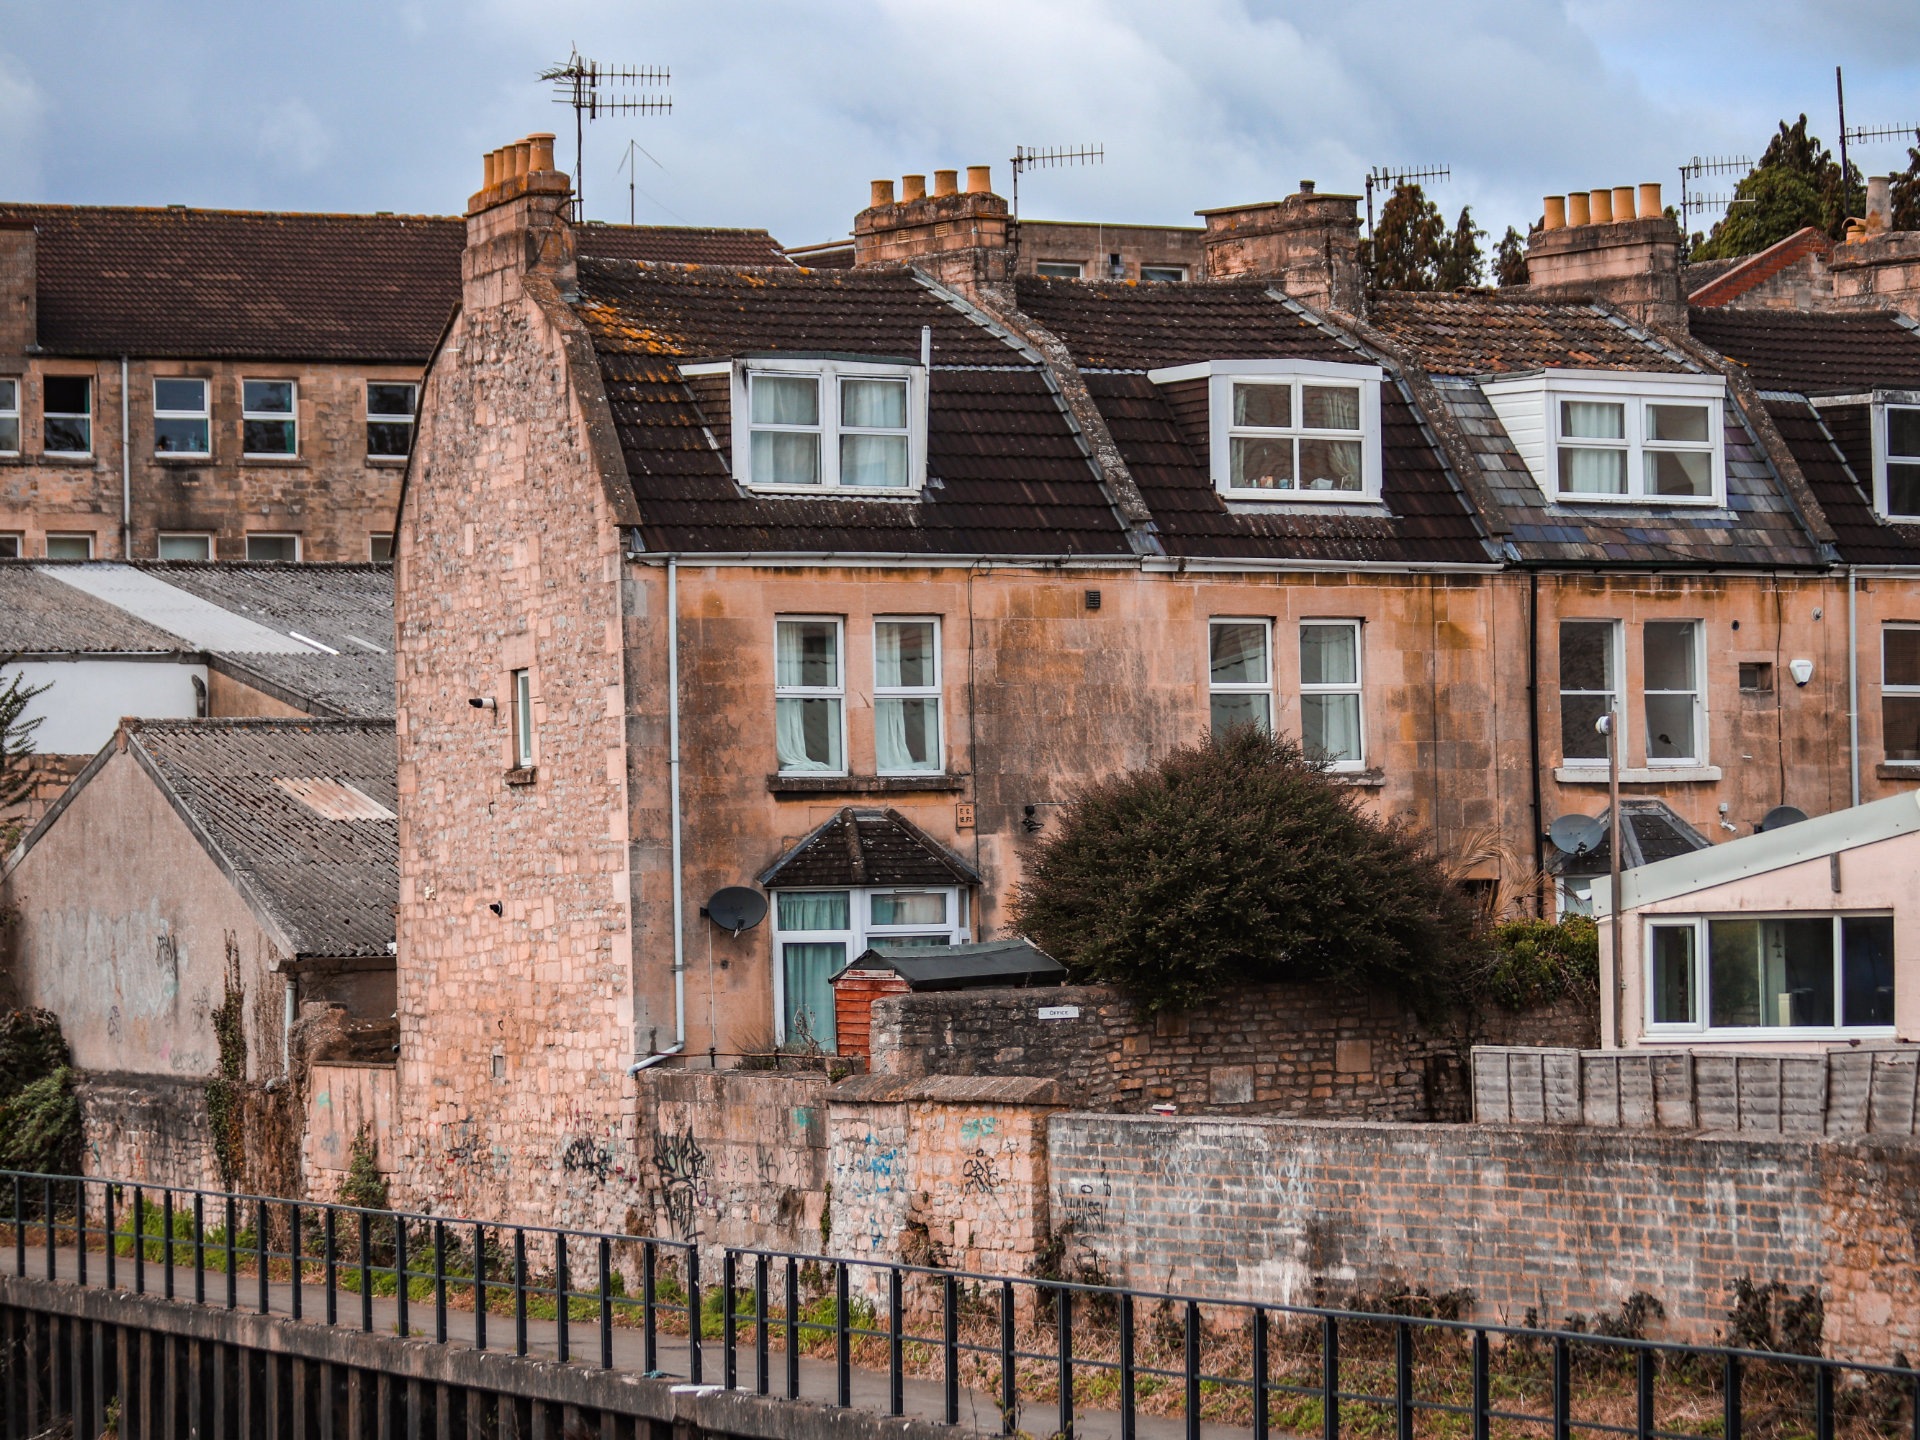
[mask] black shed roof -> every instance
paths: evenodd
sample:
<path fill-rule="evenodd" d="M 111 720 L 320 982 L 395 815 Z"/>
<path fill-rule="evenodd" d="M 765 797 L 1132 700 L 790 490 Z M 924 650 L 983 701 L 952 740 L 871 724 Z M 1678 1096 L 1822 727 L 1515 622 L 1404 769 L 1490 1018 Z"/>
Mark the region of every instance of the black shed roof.
<path fill-rule="evenodd" d="M 1067 969 L 1022 937 L 949 946 L 918 946 L 874 944 L 831 979 L 857 969 L 892 969 L 915 991 L 928 991 L 1007 986 L 1055 985 L 1063 982 Z"/>

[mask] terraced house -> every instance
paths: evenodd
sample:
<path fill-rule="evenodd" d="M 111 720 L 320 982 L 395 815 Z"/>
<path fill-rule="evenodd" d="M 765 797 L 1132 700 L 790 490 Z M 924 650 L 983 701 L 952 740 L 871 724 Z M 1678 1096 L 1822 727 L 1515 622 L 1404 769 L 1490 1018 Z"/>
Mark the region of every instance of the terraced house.
<path fill-rule="evenodd" d="M 462 302 L 428 371 L 397 549 L 402 1182 L 414 1199 L 469 1210 L 504 1204 L 601 1224 L 619 1220 L 639 1183 L 628 1071 L 657 1064 L 722 1063 L 799 1038 L 834 1045 L 828 978 L 875 939 L 947 942 L 1004 935 L 1008 892 L 1071 789 L 1238 722 L 1296 733 L 1373 808 L 1431 831 L 1439 847 L 1557 863 L 1542 836 L 1555 818 L 1603 809 L 1607 758 L 1593 721 L 1618 712 L 1630 857 L 1748 832 L 1781 803 L 1824 812 L 1909 783 L 1893 737 L 1847 719 L 1905 696 L 1870 627 L 1905 623 L 1910 586 L 1895 563 L 1869 622 L 1845 566 L 1838 497 L 1866 494 L 1841 411 L 1688 334 L 1673 225 L 1653 217 L 1541 234 L 1534 292 L 1437 296 L 1366 294 L 1358 284 L 1353 198 L 1313 194 L 1206 214 L 1208 280 L 1134 285 L 1017 275 L 1006 251 L 1007 209 L 981 169 L 857 216 L 852 268 L 698 267 L 588 257 L 567 220 L 567 184 L 536 141 L 471 199 Z M 1896 438 L 1911 331 L 1881 318 L 1889 368 L 1861 403 Z M 767 922 L 737 929 L 703 913 L 709 896 L 742 884 L 769 892 Z M 583 1140 L 612 1157 L 592 1186 L 566 1182 L 562 1151 Z M 1895 997 L 1900 1034 L 1920 1029 L 1919 986 Z M 1582 864 L 1566 863 L 1561 903 L 1582 904 Z"/>

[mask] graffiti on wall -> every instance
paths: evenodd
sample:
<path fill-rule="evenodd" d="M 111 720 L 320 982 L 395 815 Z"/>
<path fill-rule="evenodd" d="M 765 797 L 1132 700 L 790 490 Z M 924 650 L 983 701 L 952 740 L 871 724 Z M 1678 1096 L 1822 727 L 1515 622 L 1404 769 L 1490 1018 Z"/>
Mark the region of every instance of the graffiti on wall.
<path fill-rule="evenodd" d="M 709 1158 L 694 1136 L 691 1125 L 677 1132 L 659 1131 L 654 1137 L 652 1161 L 658 1177 L 664 1203 L 678 1238 L 688 1240 L 697 1239 L 699 1226 L 698 1207 L 708 1202 L 707 1186 Z"/>

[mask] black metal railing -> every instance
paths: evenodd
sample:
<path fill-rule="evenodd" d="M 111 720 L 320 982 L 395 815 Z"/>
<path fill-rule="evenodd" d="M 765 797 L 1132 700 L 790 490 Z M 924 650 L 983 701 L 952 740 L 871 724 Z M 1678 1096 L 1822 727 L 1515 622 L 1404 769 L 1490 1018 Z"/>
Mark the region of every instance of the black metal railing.
<path fill-rule="evenodd" d="M 1447 1298 L 1404 1297 L 1413 1313 L 1365 1313 L 761 1249 L 718 1247 L 718 1284 L 703 1295 L 699 1248 L 686 1242 L 85 1179 L 0 1173 L 10 1187 L 15 1272 L 80 1283 L 130 1289 L 209 1304 L 250 1307 L 336 1325 L 342 1293 L 359 1299 L 356 1323 L 455 1344 L 502 1349 L 492 1323 L 511 1321 L 511 1350 L 783 1397 L 802 1397 L 996 1431 L 1070 1435 L 1096 1414 L 1119 1440 L 1136 1440 L 1143 1424 L 1199 1440 L 1203 1425 L 1333 1440 L 1476 1440 L 1632 1436 L 1639 1440 L 1852 1440 L 1869 1436 L 1920 1440 L 1920 1370 L 1760 1349 L 1676 1344 L 1585 1329 L 1498 1325 L 1448 1317 Z"/>

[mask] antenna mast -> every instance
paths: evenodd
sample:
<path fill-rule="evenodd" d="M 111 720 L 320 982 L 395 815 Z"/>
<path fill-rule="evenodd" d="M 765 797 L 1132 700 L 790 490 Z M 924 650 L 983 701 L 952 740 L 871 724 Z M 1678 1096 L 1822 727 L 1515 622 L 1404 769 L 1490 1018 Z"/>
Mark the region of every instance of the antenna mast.
<path fill-rule="evenodd" d="M 1104 148 L 1102 144 L 1077 146 L 1031 147 L 1017 144 L 1015 156 L 1011 157 L 1012 186 L 1011 203 L 1012 219 L 1010 245 L 1013 263 L 1017 268 L 1019 225 L 1019 180 L 1024 169 L 1104 163 Z"/>
<path fill-rule="evenodd" d="M 1696 155 L 1692 160 L 1678 167 L 1681 183 L 1681 201 L 1680 208 L 1682 233 L 1690 233 L 1690 221 L 1694 213 L 1737 203 L 1733 197 L 1695 193 L 1693 183 L 1705 176 L 1749 171 L 1754 167 L 1751 158 L 1746 156 L 1702 157 Z"/>
<path fill-rule="evenodd" d="M 566 63 L 543 70 L 538 79 L 553 83 L 553 101 L 573 108 L 576 124 L 576 165 L 574 175 L 575 219 L 584 218 L 583 159 L 584 121 L 614 115 L 671 113 L 672 97 L 637 95 L 631 91 L 666 86 L 672 79 L 667 67 L 608 67 L 582 57 L 575 47 Z"/>
<path fill-rule="evenodd" d="M 1371 241 L 1374 231 L 1374 211 L 1373 198 L 1375 189 L 1397 188 L 1401 183 L 1434 180 L 1450 180 L 1450 165 L 1444 164 L 1425 168 L 1394 171 L 1385 166 L 1376 166 L 1369 170 L 1365 179 L 1365 191 L 1367 211 L 1367 233 Z"/>
<path fill-rule="evenodd" d="M 1836 93 L 1838 105 L 1840 161 L 1842 172 L 1844 210 L 1851 210 L 1851 183 L 1848 165 L 1848 143 L 1869 143 L 1893 139 L 1904 139 L 1909 135 L 1920 135 L 1920 126 L 1847 127 L 1845 114 L 1842 68 L 1836 65 Z"/>

